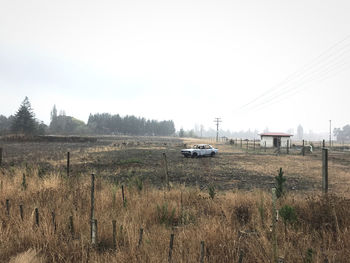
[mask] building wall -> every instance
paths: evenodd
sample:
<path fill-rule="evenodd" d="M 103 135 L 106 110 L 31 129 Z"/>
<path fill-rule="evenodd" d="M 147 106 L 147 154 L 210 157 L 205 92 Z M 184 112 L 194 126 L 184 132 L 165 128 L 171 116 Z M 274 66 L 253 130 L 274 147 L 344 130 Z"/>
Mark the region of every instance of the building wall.
<path fill-rule="evenodd" d="M 290 141 L 290 137 L 281 137 L 281 147 L 287 147 L 287 143 L 289 139 Z"/>
<path fill-rule="evenodd" d="M 265 141 L 266 143 L 266 147 L 270 148 L 273 147 L 274 147 L 273 142 L 273 141 L 275 137 L 271 136 L 262 136 L 260 143 L 260 146 L 263 147 L 265 146 Z M 290 137 L 281 137 L 281 147 L 287 147 L 287 143 L 288 139 L 290 142 Z M 291 145 L 289 142 L 289 146 Z"/>

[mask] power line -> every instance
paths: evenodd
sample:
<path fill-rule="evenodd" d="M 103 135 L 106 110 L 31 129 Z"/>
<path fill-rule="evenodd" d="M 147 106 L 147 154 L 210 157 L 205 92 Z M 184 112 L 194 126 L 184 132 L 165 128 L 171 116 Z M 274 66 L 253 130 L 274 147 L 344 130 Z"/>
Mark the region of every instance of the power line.
<path fill-rule="evenodd" d="M 275 86 L 265 92 L 251 101 L 241 107 L 241 109 L 245 108 L 250 105 L 254 103 L 255 101 L 259 100 L 264 97 L 268 96 L 268 94 L 276 90 L 281 86 L 282 86 L 287 83 L 290 82 L 299 75 L 305 75 L 305 71 L 306 73 L 312 65 L 319 62 L 328 58 L 329 57 L 333 56 L 333 54 L 326 54 L 328 53 L 345 41 L 350 38 L 350 35 L 349 35 L 343 39 L 332 46 L 325 51 L 323 52 L 313 60 L 310 62 L 306 64 L 298 70 L 290 75 L 284 80 Z M 347 43 L 346 45 L 338 50 L 337 50 L 333 53 L 336 53 L 343 49 L 348 47 L 350 43 Z"/>
<path fill-rule="evenodd" d="M 314 75 L 311 79 L 310 76 L 305 80 L 302 79 L 295 83 L 289 84 L 292 86 L 291 87 L 284 89 L 281 90 L 277 93 L 269 97 L 268 100 L 263 101 L 257 104 L 253 105 L 249 108 L 246 110 L 258 110 L 270 105 L 277 103 L 306 89 L 305 85 L 313 81 L 322 81 L 331 77 L 349 68 L 350 64 L 350 62 L 347 62 L 343 63 L 338 63 L 331 66 L 340 66 L 335 68 L 333 67 L 327 68 L 320 72 L 318 72 L 315 77 Z"/>
<path fill-rule="evenodd" d="M 350 46 L 350 43 L 346 43 L 342 47 L 338 47 L 345 42 L 350 38 L 350 35 L 346 36 L 346 37 L 334 44 L 310 62 L 306 64 L 298 70 L 290 75 L 284 80 L 278 84 L 239 108 L 238 110 L 242 110 L 251 108 L 255 108 L 261 104 L 265 104 L 273 98 L 283 95 L 286 90 L 290 91 L 290 90 L 294 88 L 283 87 L 283 86 L 290 85 L 293 81 L 297 81 L 306 78 L 310 78 L 310 71 L 313 70 L 311 75 L 316 73 L 318 75 L 317 68 L 321 66 L 321 70 L 325 70 L 322 67 L 326 66 L 330 63 L 329 60 L 337 66 L 337 59 L 349 51 L 347 48 Z M 278 88 L 282 87 L 282 89 Z"/>

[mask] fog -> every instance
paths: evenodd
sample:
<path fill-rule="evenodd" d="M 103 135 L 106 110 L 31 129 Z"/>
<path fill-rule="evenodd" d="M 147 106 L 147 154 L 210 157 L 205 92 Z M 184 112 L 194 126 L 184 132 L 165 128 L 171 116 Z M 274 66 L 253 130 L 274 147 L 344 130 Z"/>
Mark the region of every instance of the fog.
<path fill-rule="evenodd" d="M 298 125 L 302 125 L 306 134 L 313 134 L 315 138 L 323 137 L 329 130 L 329 120 L 333 120 L 331 126 L 340 128 L 349 123 L 349 74 L 350 62 L 349 1 L 312 0 L 308 1 L 260 1 L 256 0 L 242 1 L 207 0 L 203 1 L 106 1 L 30 1 L 19 0 L 15 1 L 2 1 L 0 7 L 0 114 L 7 117 L 15 114 L 24 97 L 28 96 L 37 118 L 49 126 L 51 109 L 55 104 L 67 114 L 87 123 L 90 114 L 103 113 L 135 116 L 158 120 L 173 120 L 177 129 L 193 130 L 202 124 L 208 132 L 215 129 L 214 117 L 222 118 L 220 129 L 228 134 L 241 131 L 261 132 L 266 129 L 277 132 L 296 131 Z"/>

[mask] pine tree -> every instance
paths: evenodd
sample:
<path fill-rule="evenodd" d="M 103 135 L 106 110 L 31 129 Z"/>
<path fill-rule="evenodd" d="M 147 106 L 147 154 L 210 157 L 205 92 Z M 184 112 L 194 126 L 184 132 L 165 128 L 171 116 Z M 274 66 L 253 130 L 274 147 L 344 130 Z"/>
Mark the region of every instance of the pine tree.
<path fill-rule="evenodd" d="M 37 127 L 36 123 L 35 116 L 31 107 L 28 97 L 25 97 L 24 101 L 21 104 L 17 112 L 14 117 L 11 128 L 12 131 L 16 133 L 28 134 L 32 134 L 36 132 L 36 127 Z"/>

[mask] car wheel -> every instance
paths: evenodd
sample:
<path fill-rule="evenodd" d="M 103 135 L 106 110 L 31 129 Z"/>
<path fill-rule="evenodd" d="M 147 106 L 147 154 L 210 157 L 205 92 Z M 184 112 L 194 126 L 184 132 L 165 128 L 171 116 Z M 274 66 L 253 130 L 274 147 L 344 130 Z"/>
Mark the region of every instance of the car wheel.
<path fill-rule="evenodd" d="M 215 156 L 215 152 L 211 152 L 211 157 L 214 157 Z"/>
<path fill-rule="evenodd" d="M 196 152 L 192 154 L 192 158 L 197 158 L 198 156 L 198 154 Z"/>

